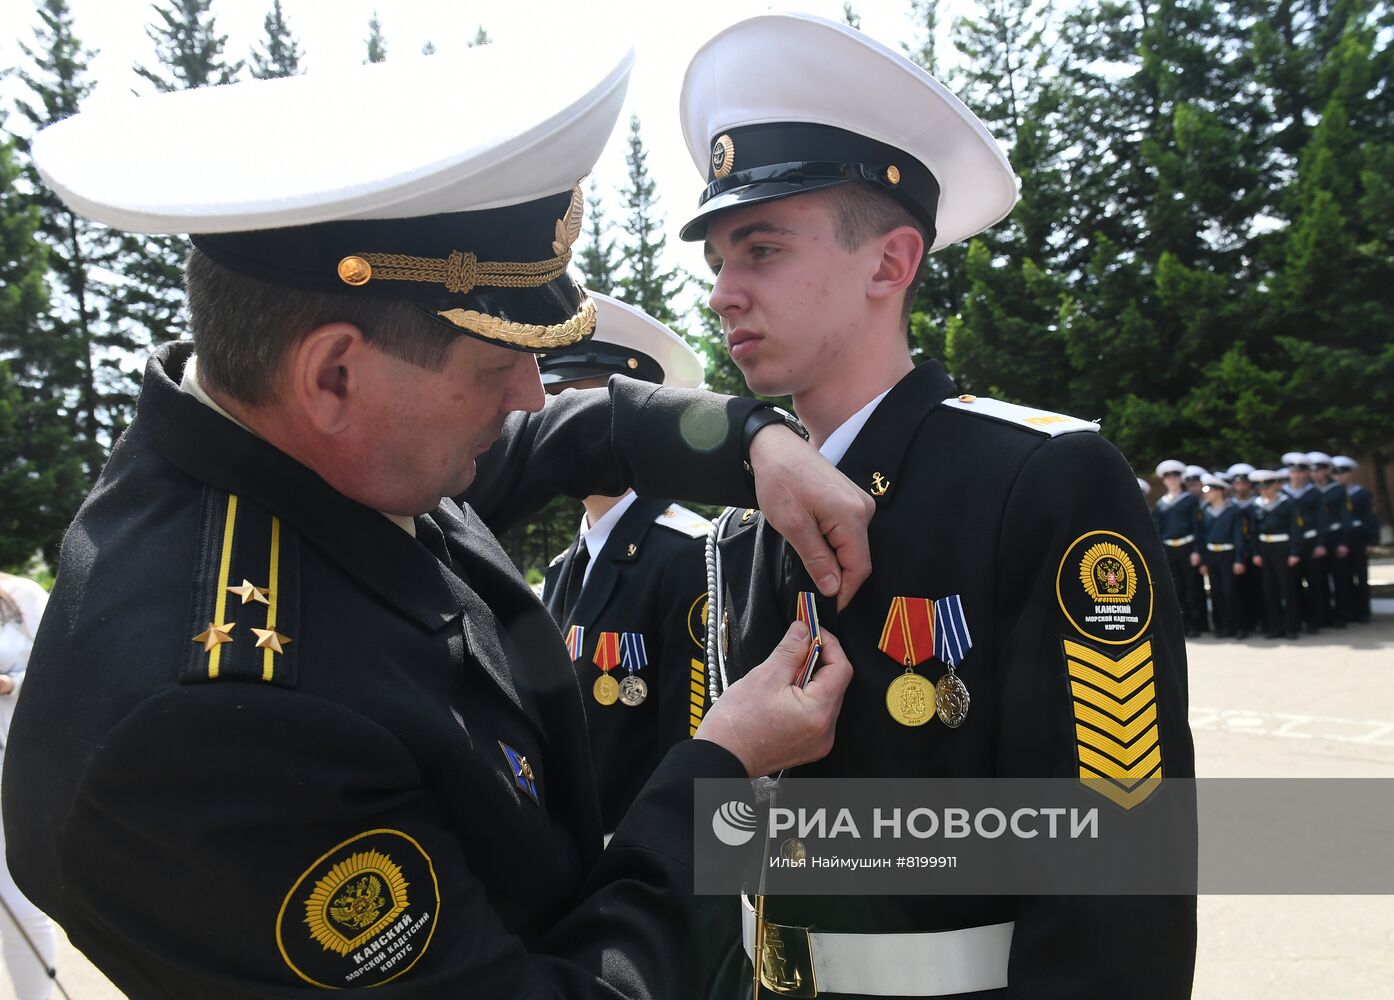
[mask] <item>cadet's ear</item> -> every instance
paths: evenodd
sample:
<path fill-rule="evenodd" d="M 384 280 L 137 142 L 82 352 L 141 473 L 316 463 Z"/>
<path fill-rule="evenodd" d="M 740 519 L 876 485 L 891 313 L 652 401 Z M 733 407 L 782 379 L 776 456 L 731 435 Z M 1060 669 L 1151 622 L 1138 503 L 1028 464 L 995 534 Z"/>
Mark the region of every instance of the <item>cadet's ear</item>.
<path fill-rule="evenodd" d="M 868 296 L 877 299 L 894 298 L 898 303 L 905 291 L 913 281 L 925 252 L 923 236 L 912 226 L 901 226 L 878 238 L 881 252 L 879 261 L 868 288 Z"/>
<path fill-rule="evenodd" d="M 321 434 L 332 435 L 348 426 L 350 409 L 363 378 L 362 365 L 367 362 L 370 348 L 361 330 L 355 325 L 344 322 L 333 322 L 314 328 L 292 351 L 287 373 L 288 379 L 286 401 L 298 416 L 308 421 L 310 427 Z"/>

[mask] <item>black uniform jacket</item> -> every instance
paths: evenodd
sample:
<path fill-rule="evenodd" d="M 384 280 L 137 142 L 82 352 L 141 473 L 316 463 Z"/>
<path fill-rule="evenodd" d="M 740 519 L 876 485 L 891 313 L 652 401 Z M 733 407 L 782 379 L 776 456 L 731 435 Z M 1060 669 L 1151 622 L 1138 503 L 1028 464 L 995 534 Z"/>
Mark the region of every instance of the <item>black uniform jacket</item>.
<path fill-rule="evenodd" d="M 879 404 L 838 466 L 873 495 L 877 508 L 870 527 L 873 574 L 831 625 L 854 666 L 831 753 L 822 761 L 785 773 L 800 777 L 1079 777 L 1087 772 L 1117 780 L 1110 790 L 1131 809 L 1150 793 L 1145 776 L 1194 777 L 1194 755 L 1187 717 L 1186 657 L 1179 610 L 1148 509 L 1122 456 L 1094 432 L 1049 436 L 1042 430 L 941 403 L 958 392 L 938 362 L 927 362 L 902 379 Z M 923 932 L 1014 921 L 1007 990 L 998 995 L 1026 998 L 1188 997 L 1194 962 L 1194 897 L 792 897 L 766 899 L 767 919 L 832 932 Z M 887 713 L 887 686 L 906 668 L 879 649 L 894 597 L 938 599 L 959 594 L 972 645 L 956 671 L 972 696 L 967 720 L 955 730 L 934 719 L 918 728 L 903 727 Z M 780 537 L 757 516 L 731 518 L 719 544 L 730 605 L 729 679 L 745 674 L 793 621 L 800 570 Z M 933 683 L 945 674 L 945 664 L 931 657 L 915 668 Z M 1105 598 L 1092 600 L 1081 575 Z M 1131 656 L 1137 666 L 1113 680 Z M 1033 417 L 1043 428 L 1059 417 Z"/>
<path fill-rule="evenodd" d="M 1348 502 L 1348 495 L 1345 487 L 1334 480 L 1316 488 L 1321 492 L 1321 497 L 1326 513 L 1326 527 L 1323 544 L 1333 550 L 1338 545 L 1347 544 L 1350 537 Z"/>
<path fill-rule="evenodd" d="M 1195 535 L 1199 526 L 1201 515 L 1199 502 L 1194 494 L 1184 489 L 1175 499 L 1165 494 L 1156 502 L 1153 515 L 1157 533 L 1164 540 L 1179 539 Z"/>
<path fill-rule="evenodd" d="M 1262 546 L 1270 544 L 1282 544 L 1291 556 L 1300 556 L 1303 538 L 1298 525 L 1298 502 L 1289 494 L 1280 491 L 1271 503 L 1262 497 L 1257 498 L 1251 508 L 1254 527 L 1254 536 L 1259 555 L 1263 554 Z M 1270 537 L 1287 535 L 1276 543 L 1264 541 L 1264 535 Z"/>
<path fill-rule="evenodd" d="M 705 709 L 706 694 L 704 661 L 706 584 L 704 519 L 663 499 L 637 497 L 618 520 L 600 553 L 595 557 L 583 588 L 567 608 L 564 586 L 584 537 L 579 534 L 564 554 L 547 569 L 542 599 L 565 635 L 573 625 L 583 628 L 580 656 L 574 663 L 583 695 L 605 831 L 613 831 L 669 748 L 694 734 Z M 602 633 L 640 635 L 647 664 L 633 673 L 647 685 L 647 698 L 637 705 L 599 703 L 591 692 L 602 672 L 595 659 Z M 618 681 L 629 673 L 624 664 L 611 668 L 610 675 Z"/>
<path fill-rule="evenodd" d="M 1296 525 L 1303 542 L 1325 546 L 1329 522 L 1327 507 L 1320 488 L 1310 483 L 1299 492 L 1286 486 L 1283 491 L 1292 498 L 1296 506 Z M 1308 538 L 1308 532 L 1316 533 Z"/>
<path fill-rule="evenodd" d="M 710 742 L 688 741 L 673 749 L 604 853 L 579 689 L 554 625 L 480 517 L 521 514 L 550 491 L 619 492 L 631 481 L 709 499 L 748 495 L 739 462 L 739 432 L 750 404 L 617 378 L 608 389 L 568 393 L 537 415 L 514 415 L 495 451 L 479 462 L 481 509 L 446 502 L 416 521 L 421 538 L 442 532 L 452 569 L 382 515 L 347 499 L 303 466 L 177 389 L 189 345 L 164 346 L 148 366 L 137 414 L 70 529 L 13 728 L 3 784 L 10 864 L 20 886 L 123 991 L 136 998 L 302 997 L 323 988 L 378 987 L 383 998 L 670 997 L 682 968 L 675 957 L 691 923 L 691 778 L 743 776 L 736 759 Z M 683 414 L 717 432 L 711 460 L 685 449 L 677 425 Z"/>
<path fill-rule="evenodd" d="M 1217 512 L 1207 504 L 1202 511 L 1202 529 L 1196 540 L 1195 551 L 1204 557 L 1208 554 L 1215 555 L 1207 548 L 1211 544 L 1234 546 L 1229 552 L 1232 562 L 1243 563 L 1249 554 L 1246 526 L 1249 515 L 1247 509 L 1230 500 Z"/>

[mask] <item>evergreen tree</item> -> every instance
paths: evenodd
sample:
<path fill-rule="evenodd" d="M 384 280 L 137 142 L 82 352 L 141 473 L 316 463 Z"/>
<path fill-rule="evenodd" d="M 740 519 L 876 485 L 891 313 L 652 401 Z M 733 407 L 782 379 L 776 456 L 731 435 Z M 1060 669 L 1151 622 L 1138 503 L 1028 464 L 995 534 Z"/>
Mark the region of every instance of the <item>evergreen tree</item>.
<path fill-rule="evenodd" d="M 190 247 L 187 240 L 180 236 L 125 234 L 121 239 L 119 271 L 123 280 L 113 295 L 112 318 L 134 341 L 150 346 L 182 337 L 186 332 L 181 272 Z M 238 75 L 244 63 L 228 63 L 223 54 L 227 38 L 218 32 L 209 0 L 167 0 L 166 6 L 153 6 L 159 22 L 147 28 L 165 75 L 158 70 L 137 66 L 135 71 L 162 93 L 230 82 Z"/>
<path fill-rule="evenodd" d="M 134 71 L 161 93 L 227 83 L 236 79 L 244 64 L 241 60 L 230 64 L 223 55 L 228 36 L 217 33 L 215 20 L 210 10 L 212 0 L 165 0 L 164 4 L 151 5 L 159 21 L 146 27 L 147 36 L 155 43 L 157 57 L 163 71 L 136 65 Z"/>
<path fill-rule="evenodd" d="M 656 186 L 647 169 L 647 155 L 642 141 L 639 118 L 631 115 L 627 156 L 628 181 L 623 193 L 628 214 L 622 227 L 628 239 L 621 251 L 624 273 L 619 282 L 619 297 L 664 323 L 674 325 L 679 317 L 675 307 L 677 297 L 687 284 L 688 278 L 680 268 L 663 269 L 662 259 L 666 244 L 663 217 L 659 209 Z"/>
<path fill-rule="evenodd" d="M 914 45 L 903 44 L 902 48 L 910 59 L 932 75 L 938 74 L 937 48 L 939 28 L 939 19 L 938 12 L 939 0 L 910 0 L 911 19 L 922 34 L 921 39 Z"/>
<path fill-rule="evenodd" d="M 386 43 L 382 33 L 381 26 L 378 14 L 375 9 L 369 21 L 369 36 L 366 40 L 367 54 L 366 63 L 379 63 L 385 61 L 387 57 Z"/>
<path fill-rule="evenodd" d="M 1299 158 L 1298 176 L 1288 199 L 1294 217 L 1275 243 L 1279 266 L 1262 299 L 1262 326 L 1274 342 L 1268 370 L 1281 374 L 1285 440 L 1317 440 L 1322 446 L 1372 454 L 1378 466 L 1386 465 L 1394 435 L 1394 281 L 1394 108 L 1389 99 L 1390 42 L 1373 21 L 1373 3 L 1347 9 L 1345 29 L 1320 65 L 1312 89 L 1326 98 Z"/>
<path fill-rule="evenodd" d="M 260 50 L 254 50 L 251 56 L 251 75 L 258 79 L 279 78 L 297 75 L 300 71 L 300 60 L 303 54 L 286 21 L 280 0 L 273 0 L 273 7 L 264 20 L 265 40 Z"/>
<path fill-rule="evenodd" d="M 853 28 L 859 30 L 861 29 L 861 19 L 850 0 L 844 0 L 843 9 L 843 19 L 844 23 Z"/>
<path fill-rule="evenodd" d="M 476 47 L 490 44 L 492 40 L 482 24 L 477 27 L 476 33 L 473 38 L 467 42 L 467 47 Z"/>
<path fill-rule="evenodd" d="M 54 559 L 64 530 L 80 502 L 86 487 L 82 456 L 73 441 L 73 426 L 60 401 L 42 387 L 18 381 L 5 358 L 23 357 L 21 351 L 48 334 L 47 254 L 36 236 L 40 221 L 40 210 L 18 184 L 21 174 L 13 142 L 0 143 L 0 567 L 21 567 L 39 550 Z"/>
<path fill-rule="evenodd" d="M 73 446 L 83 455 L 89 477 L 95 477 L 105 459 L 106 448 L 129 418 L 137 387 L 121 363 L 142 345 L 109 322 L 110 283 L 101 276 L 113 267 L 116 234 L 73 213 L 41 180 L 26 157 L 28 184 L 41 216 L 37 237 L 45 244 L 50 275 L 58 294 L 47 317 L 45 333 L 15 345 L 11 366 L 14 378 L 54 401 L 70 422 Z M 33 67 L 16 73 L 30 93 L 15 102 L 19 113 L 35 131 L 71 115 L 92 90 L 86 71 L 94 52 L 84 48 L 76 36 L 67 0 L 45 0 L 38 12 L 40 20 L 33 46 L 20 44 Z"/>
<path fill-rule="evenodd" d="M 1059 105 L 1044 73 L 1051 60 L 1047 9 L 1035 0 L 984 0 L 979 18 L 959 18 L 954 29 L 955 44 L 966 60 L 956 79 L 958 94 L 1009 150 L 1009 158 L 1021 181 L 1021 200 L 1009 218 L 971 242 L 962 271 L 968 285 L 959 311 L 947 319 L 945 357 L 948 367 L 966 389 L 1044 407 L 1067 408 L 1071 404 L 1068 372 L 1057 318 L 1065 288 L 1053 269 L 1052 237 L 1056 234 L 1061 207 L 1061 154 L 1054 144 L 1052 121 Z"/>
<path fill-rule="evenodd" d="M 437 51 L 432 41 L 428 39 L 423 45 L 421 49 L 421 55 L 432 55 Z"/>
<path fill-rule="evenodd" d="M 592 178 L 586 200 L 586 223 L 582 247 L 577 256 L 577 265 L 584 279 L 585 288 L 607 295 L 613 295 L 619 281 L 618 273 L 620 265 L 616 241 L 609 237 L 610 228 L 603 214 L 603 206 L 597 182 Z"/>

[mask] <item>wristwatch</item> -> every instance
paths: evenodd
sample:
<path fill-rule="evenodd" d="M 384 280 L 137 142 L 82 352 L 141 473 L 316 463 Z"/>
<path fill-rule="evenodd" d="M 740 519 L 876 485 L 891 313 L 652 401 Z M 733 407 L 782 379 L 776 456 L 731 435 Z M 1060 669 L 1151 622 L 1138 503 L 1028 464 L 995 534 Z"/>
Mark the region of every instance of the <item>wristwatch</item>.
<path fill-rule="evenodd" d="M 742 444 L 743 464 L 749 485 L 754 486 L 754 471 L 750 461 L 750 448 L 756 434 L 770 424 L 782 423 L 806 442 L 811 438 L 807 430 L 792 413 L 773 404 L 766 404 L 752 411 L 747 418 L 742 431 Z"/>

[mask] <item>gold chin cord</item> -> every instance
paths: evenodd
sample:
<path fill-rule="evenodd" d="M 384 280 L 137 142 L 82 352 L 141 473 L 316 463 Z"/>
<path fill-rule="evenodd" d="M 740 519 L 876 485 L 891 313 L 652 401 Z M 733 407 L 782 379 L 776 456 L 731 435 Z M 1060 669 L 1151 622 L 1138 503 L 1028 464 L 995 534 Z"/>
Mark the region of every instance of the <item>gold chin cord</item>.
<path fill-rule="evenodd" d="M 575 315 L 562 323 L 550 325 L 533 325 L 511 322 L 489 314 L 459 308 L 436 312 L 438 316 L 458 327 L 485 338 L 514 346 L 537 350 L 549 350 L 577 343 L 589 336 L 596 324 L 596 305 L 588 294 Z"/>

